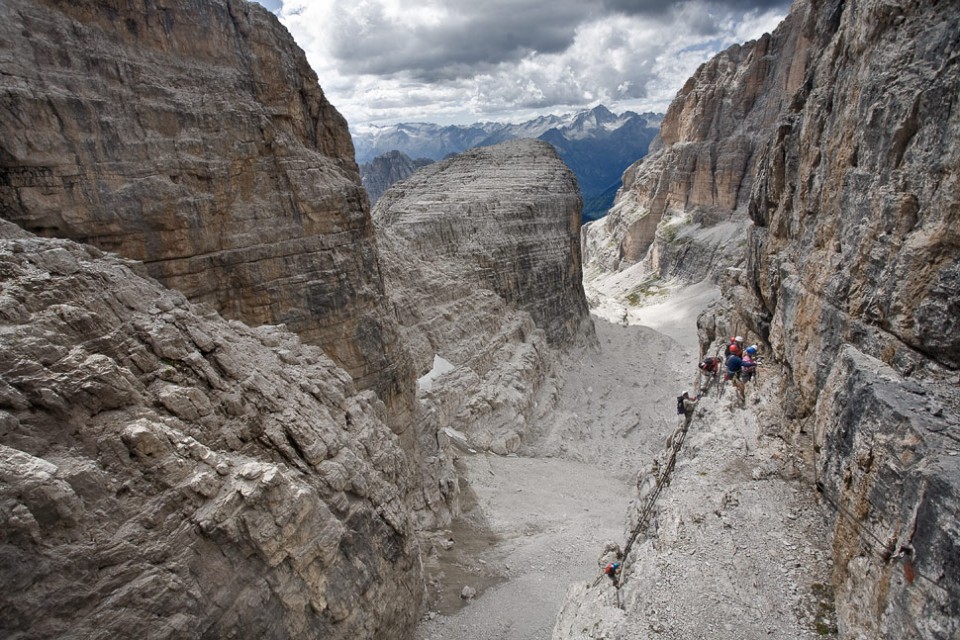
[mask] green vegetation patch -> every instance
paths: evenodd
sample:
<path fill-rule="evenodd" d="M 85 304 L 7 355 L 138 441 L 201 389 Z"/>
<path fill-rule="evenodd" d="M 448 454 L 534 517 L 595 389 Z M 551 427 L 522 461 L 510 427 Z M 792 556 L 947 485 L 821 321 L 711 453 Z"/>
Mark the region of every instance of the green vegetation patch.
<path fill-rule="evenodd" d="M 814 614 L 814 628 L 818 635 L 823 636 L 835 636 L 839 633 L 836 621 L 836 615 L 834 589 L 831 585 L 820 583 L 815 583 L 810 587 L 816 603 L 816 610 Z"/>
<path fill-rule="evenodd" d="M 669 290 L 661 277 L 655 275 L 646 278 L 635 286 L 626 297 L 630 306 L 640 306 L 650 301 L 651 299 L 665 295 Z"/>
<path fill-rule="evenodd" d="M 689 214 L 682 214 L 663 218 L 657 228 L 657 236 L 667 243 L 675 243 L 680 233 L 691 224 L 692 219 Z M 689 242 L 688 238 L 683 241 Z"/>

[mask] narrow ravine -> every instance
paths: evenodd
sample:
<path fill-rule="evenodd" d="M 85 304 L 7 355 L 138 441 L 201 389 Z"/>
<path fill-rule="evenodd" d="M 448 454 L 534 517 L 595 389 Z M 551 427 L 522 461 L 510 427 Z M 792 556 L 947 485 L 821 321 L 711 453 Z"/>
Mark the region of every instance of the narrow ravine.
<path fill-rule="evenodd" d="M 574 583 L 595 580 L 599 573 L 597 559 L 607 541 L 623 544 L 628 505 L 634 494 L 639 469 L 647 469 L 676 425 L 675 398 L 695 377 L 697 357 L 696 316 L 712 295 L 712 290 L 700 288 L 694 297 L 681 292 L 632 318 L 665 329 L 661 331 L 646 326 L 614 324 L 595 315 L 600 351 L 571 354 L 564 368 L 560 406 L 540 424 L 542 457 L 501 457 L 489 453 L 463 454 L 462 462 L 477 504 L 447 535 L 441 535 L 435 553 L 426 557 L 434 594 L 447 593 L 446 598 L 435 598 L 418 632 L 418 640 L 548 640 L 568 588 Z M 458 598 L 464 586 L 478 593 L 458 607 L 448 595 Z"/>

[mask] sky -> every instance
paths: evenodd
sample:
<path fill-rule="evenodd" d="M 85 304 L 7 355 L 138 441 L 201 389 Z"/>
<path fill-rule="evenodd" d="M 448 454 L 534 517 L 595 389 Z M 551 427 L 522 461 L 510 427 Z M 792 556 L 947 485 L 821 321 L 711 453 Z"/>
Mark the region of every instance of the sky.
<path fill-rule="evenodd" d="M 664 112 L 679 89 L 699 65 L 730 45 L 754 39 L 774 29 L 790 7 L 786 0 L 258 0 L 277 15 L 306 54 L 328 99 L 347 119 L 354 132 L 375 125 L 409 122 L 460 124 L 487 121 L 519 123 L 541 115 L 575 112 L 602 104 L 614 111 Z"/>

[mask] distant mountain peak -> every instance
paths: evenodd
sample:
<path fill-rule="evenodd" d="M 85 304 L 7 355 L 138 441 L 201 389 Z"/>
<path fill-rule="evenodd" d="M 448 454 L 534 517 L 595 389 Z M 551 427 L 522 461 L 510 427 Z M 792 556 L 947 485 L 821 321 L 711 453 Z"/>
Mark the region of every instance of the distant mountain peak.
<path fill-rule="evenodd" d="M 579 112 L 560 115 L 546 114 L 518 124 L 482 122 L 465 125 L 443 125 L 420 122 L 362 128 L 353 133 L 357 163 L 372 164 L 375 158 L 397 149 L 410 158 L 440 160 L 474 147 L 485 147 L 511 140 L 528 138 L 545 140 L 553 145 L 563 160 L 576 174 L 585 204 L 584 215 L 588 218 L 602 217 L 610 206 L 624 170 L 645 155 L 650 142 L 658 132 L 663 115 L 646 113 L 641 116 L 630 110 L 617 115 L 602 104 Z M 365 184 L 379 183 L 382 189 L 385 182 L 374 177 L 375 171 L 371 165 Z M 392 177 L 404 173 L 395 165 L 390 165 L 387 175 Z M 411 169 L 411 165 L 404 163 L 405 170 Z"/>

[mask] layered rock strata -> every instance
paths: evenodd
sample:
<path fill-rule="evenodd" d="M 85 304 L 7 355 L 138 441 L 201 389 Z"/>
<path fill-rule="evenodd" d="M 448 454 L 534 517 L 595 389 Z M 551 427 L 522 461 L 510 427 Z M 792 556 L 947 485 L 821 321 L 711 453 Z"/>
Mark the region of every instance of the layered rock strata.
<path fill-rule="evenodd" d="M 793 380 L 803 395 L 799 412 L 809 412 L 833 365 L 833 360 L 815 354 L 836 354 L 843 343 L 851 343 L 907 374 L 935 373 L 936 368 L 960 368 L 960 277 L 960 189 L 957 182 L 960 163 L 960 113 L 953 100 L 960 89 L 960 70 L 956 63 L 960 40 L 960 10 L 943 11 L 924 2 L 874 3 L 845 8 L 815 1 L 804 14 L 803 29 L 819 34 L 820 55 L 763 150 L 763 170 L 751 204 L 752 228 L 749 275 L 771 326 L 757 326 L 775 344 L 779 358 L 792 363 Z"/>
<path fill-rule="evenodd" d="M 763 162 L 750 208 L 753 221 L 748 278 L 762 313 L 754 317 L 756 329 L 769 340 L 778 359 L 790 363 L 788 409 L 794 416 L 813 415 L 823 436 L 820 448 L 821 483 L 838 491 L 833 498 L 857 516 L 859 526 L 838 514 L 834 542 L 841 631 L 851 637 L 934 638 L 955 636 L 960 576 L 954 568 L 960 533 L 957 505 L 960 474 L 949 453 L 960 436 L 955 384 L 960 366 L 960 240 L 957 230 L 960 219 L 960 113 L 955 98 L 960 92 L 960 10 L 923 1 L 846 3 L 812 2 L 799 13 L 803 30 L 817 36 L 819 54 L 762 152 Z M 857 530 L 860 525 L 882 540 L 881 549 Z M 927 579 L 913 578 L 906 562 Z"/>
<path fill-rule="evenodd" d="M 0 327 L 0 517 L 1 634 L 5 637 L 164 638 L 206 637 L 335 638 L 411 638 L 423 591 L 417 542 L 404 498 L 411 489 L 408 462 L 373 391 L 357 392 L 347 373 L 280 326 L 252 328 L 192 304 L 181 295 L 133 273 L 132 264 L 70 241 L 34 238 L 0 220 Z"/>
<path fill-rule="evenodd" d="M 782 419 L 772 419 L 766 428 L 794 444 L 815 426 L 816 478 L 809 481 L 830 518 L 839 633 L 842 638 L 952 638 L 958 634 L 956 604 L 960 590 L 955 563 L 960 540 L 958 447 L 960 416 L 956 387 L 960 357 L 960 296 L 960 190 L 960 114 L 955 96 L 960 95 L 960 9 L 918 0 L 845 2 L 815 0 L 798 2 L 770 42 L 795 42 L 794 47 L 780 47 L 772 83 L 756 89 L 772 93 L 780 111 L 767 113 L 766 129 L 754 131 L 749 200 L 750 228 L 743 255 L 744 269 L 724 272 L 726 305 L 718 317 L 701 323 L 704 346 L 728 331 L 754 336 L 783 368 L 784 387 L 779 397 Z M 727 105 L 760 101 L 747 84 L 730 94 Z M 722 116 L 707 110 L 694 123 L 704 126 Z M 747 72 L 730 69 L 729 79 Z M 674 136 L 665 123 L 665 142 Z"/>
<path fill-rule="evenodd" d="M 615 203 L 606 217 L 585 227 L 583 252 L 588 277 L 646 261 L 650 270 L 666 277 L 675 276 L 696 282 L 722 266 L 741 264 L 748 223 L 747 205 L 757 169 L 757 151 L 786 102 L 803 81 L 804 61 L 810 55 L 808 35 L 792 27 L 790 18 L 774 32 L 746 44 L 733 46 L 700 67 L 675 97 L 663 120 L 658 138 L 651 146 L 651 153 L 626 170 Z"/>
<path fill-rule="evenodd" d="M 818 488 L 836 519 L 832 542 L 840 628 L 851 638 L 956 638 L 960 633 L 960 518 L 960 393 L 955 384 L 935 385 L 904 378 L 887 365 L 848 346 L 843 349 L 819 398 L 816 415 L 816 443 L 820 451 L 817 466 Z"/>
<path fill-rule="evenodd" d="M 519 450 L 537 390 L 548 369 L 551 349 L 595 340 L 582 287 L 578 237 L 581 205 L 574 177 L 547 143 L 525 140 L 471 150 L 453 158 L 426 167 L 387 191 L 373 211 L 390 297 L 404 337 L 421 375 L 431 371 L 437 355 L 454 367 L 424 391 L 427 409 L 437 426 L 469 431 L 474 445 L 503 453 Z"/>
<path fill-rule="evenodd" d="M 375 204 L 391 185 L 407 178 L 420 168 L 434 162 L 426 158 L 412 159 L 400 151 L 395 150 L 375 157 L 368 163 L 360 164 L 359 169 L 362 183 L 367 192 L 371 203 Z"/>
<path fill-rule="evenodd" d="M 388 404 L 398 428 L 409 418 L 412 391 L 394 327 L 386 316 L 366 196 L 361 186 L 346 122 L 326 99 L 304 55 L 272 13 L 246 0 L 209 0 L 160 6 L 104 0 L 80 3 L 51 0 L 9 0 L 0 6 L 0 55 L 4 72 L 0 81 L 0 126 L 3 130 L 3 152 L 0 156 L 0 214 L 37 234 L 72 238 L 144 262 L 145 272 L 197 302 L 210 303 L 226 316 L 253 324 L 284 323 L 308 342 L 320 345 L 364 387 L 376 390 Z"/>

